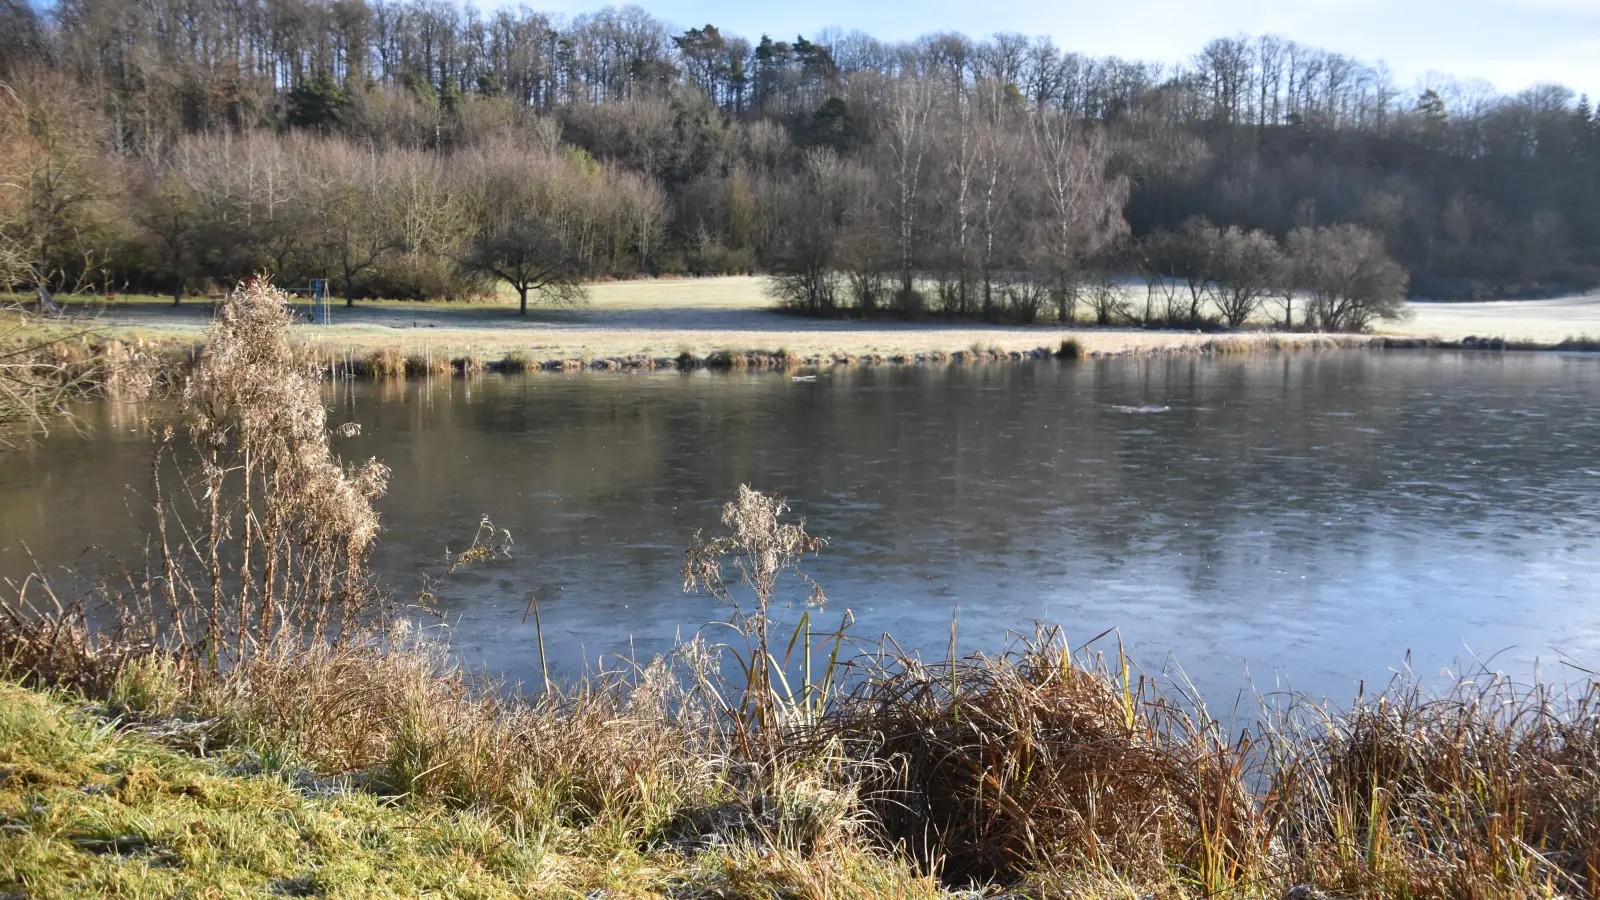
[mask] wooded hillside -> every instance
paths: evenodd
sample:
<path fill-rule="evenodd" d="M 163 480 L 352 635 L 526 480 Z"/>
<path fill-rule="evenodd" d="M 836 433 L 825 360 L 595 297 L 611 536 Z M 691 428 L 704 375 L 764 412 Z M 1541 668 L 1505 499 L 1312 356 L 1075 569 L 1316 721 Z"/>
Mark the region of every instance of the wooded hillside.
<path fill-rule="evenodd" d="M 1587 99 L 1554 84 L 1503 97 L 1481 82 L 1440 80 L 1421 90 L 1398 86 L 1383 67 L 1273 37 L 1216 39 L 1180 66 L 1090 57 L 1026 36 L 934 34 L 905 44 L 834 30 L 794 41 L 727 35 L 710 25 L 679 32 L 634 6 L 565 19 L 518 7 L 483 11 L 446 0 L 65 0 L 39 10 L 20 0 L 0 0 L 0 281 L 81 290 L 187 290 L 266 270 L 288 284 L 323 276 L 344 296 L 466 297 L 500 281 L 557 301 L 577 277 L 777 271 L 796 306 L 912 306 L 955 313 L 1033 308 L 1094 300 L 1080 289 L 1090 272 L 1144 269 L 1181 278 L 1171 238 L 1189 231 L 1269 239 L 1282 254 L 1341 223 L 1359 226 L 1408 271 L 1413 295 L 1484 296 L 1561 290 L 1600 282 L 1600 123 Z"/>

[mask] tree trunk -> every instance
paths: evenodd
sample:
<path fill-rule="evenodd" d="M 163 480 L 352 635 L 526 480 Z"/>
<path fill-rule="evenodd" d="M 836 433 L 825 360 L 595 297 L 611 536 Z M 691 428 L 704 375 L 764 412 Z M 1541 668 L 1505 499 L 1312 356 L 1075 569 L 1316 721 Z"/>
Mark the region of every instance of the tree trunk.
<path fill-rule="evenodd" d="M 520 314 L 526 316 L 528 308 L 528 288 L 525 286 L 519 286 Z"/>

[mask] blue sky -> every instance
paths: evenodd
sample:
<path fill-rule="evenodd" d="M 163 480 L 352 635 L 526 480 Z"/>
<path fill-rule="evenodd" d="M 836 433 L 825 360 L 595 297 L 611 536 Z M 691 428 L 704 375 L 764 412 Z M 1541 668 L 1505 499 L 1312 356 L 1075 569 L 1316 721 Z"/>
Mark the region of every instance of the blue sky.
<path fill-rule="evenodd" d="M 1186 58 L 1210 38 L 1224 35 L 1273 33 L 1391 67 L 1402 87 L 1411 87 L 1428 71 L 1489 80 L 1502 90 L 1515 91 L 1535 83 L 1553 81 L 1600 95 L 1600 0 L 1056 0 L 1052 3 L 1026 0 L 894 0 L 887 2 L 840 0 L 764 3 L 741 0 L 639 0 L 639 5 L 657 17 L 683 27 L 711 24 L 755 40 L 763 31 L 776 37 L 811 36 L 825 26 L 858 28 L 882 39 L 906 39 L 931 31 L 952 30 L 978 36 L 1001 30 L 1050 35 L 1064 49 L 1170 62 Z M 576 15 L 604 4 L 582 0 L 520 0 L 540 9 Z"/>

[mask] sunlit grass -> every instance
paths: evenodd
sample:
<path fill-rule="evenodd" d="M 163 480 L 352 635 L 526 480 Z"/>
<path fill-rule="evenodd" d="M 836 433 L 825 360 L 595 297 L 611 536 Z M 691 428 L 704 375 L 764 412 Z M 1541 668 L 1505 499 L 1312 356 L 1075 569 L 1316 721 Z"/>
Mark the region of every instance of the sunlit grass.
<path fill-rule="evenodd" d="M 544 841 L 472 811 L 406 805 L 358 790 L 309 791 L 295 785 L 296 770 L 277 768 L 249 754 L 229 753 L 203 759 L 169 749 L 138 731 L 118 731 L 69 696 L 38 693 L 0 680 L 0 880 L 0 889 L 37 899 L 92 896 L 153 897 L 264 894 L 339 897 L 414 897 L 432 892 L 487 897 L 519 897 L 538 891 L 561 874 L 583 887 L 586 875 L 563 866 Z"/>

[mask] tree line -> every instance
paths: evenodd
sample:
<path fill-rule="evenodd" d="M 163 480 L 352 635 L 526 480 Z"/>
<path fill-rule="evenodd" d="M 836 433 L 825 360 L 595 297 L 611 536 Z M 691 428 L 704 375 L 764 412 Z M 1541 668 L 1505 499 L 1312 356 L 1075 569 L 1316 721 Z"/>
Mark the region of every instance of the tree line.
<path fill-rule="evenodd" d="M 772 272 L 783 301 L 809 311 L 1069 319 L 1230 322 L 1260 315 L 1300 326 L 1357 327 L 1394 309 L 1399 295 L 1481 296 L 1578 287 L 1600 282 L 1600 124 L 1587 100 L 1557 85 L 1501 96 L 1482 83 L 1438 78 L 1406 91 L 1383 68 L 1274 37 L 1216 39 L 1183 64 L 1162 65 L 1064 52 L 1044 37 L 935 35 L 897 44 L 836 30 L 790 41 L 733 37 L 710 25 L 679 32 L 634 6 L 565 19 L 516 7 L 485 12 L 444 0 L 60 0 L 40 11 L 22 0 L 0 0 L 0 281 L 62 288 L 185 291 L 267 269 L 287 283 L 323 276 L 343 297 L 475 297 L 500 281 L 531 298 L 570 299 L 579 279 L 646 274 Z M 1108 286 L 1111 273 L 1145 275 L 1145 298 Z"/>

